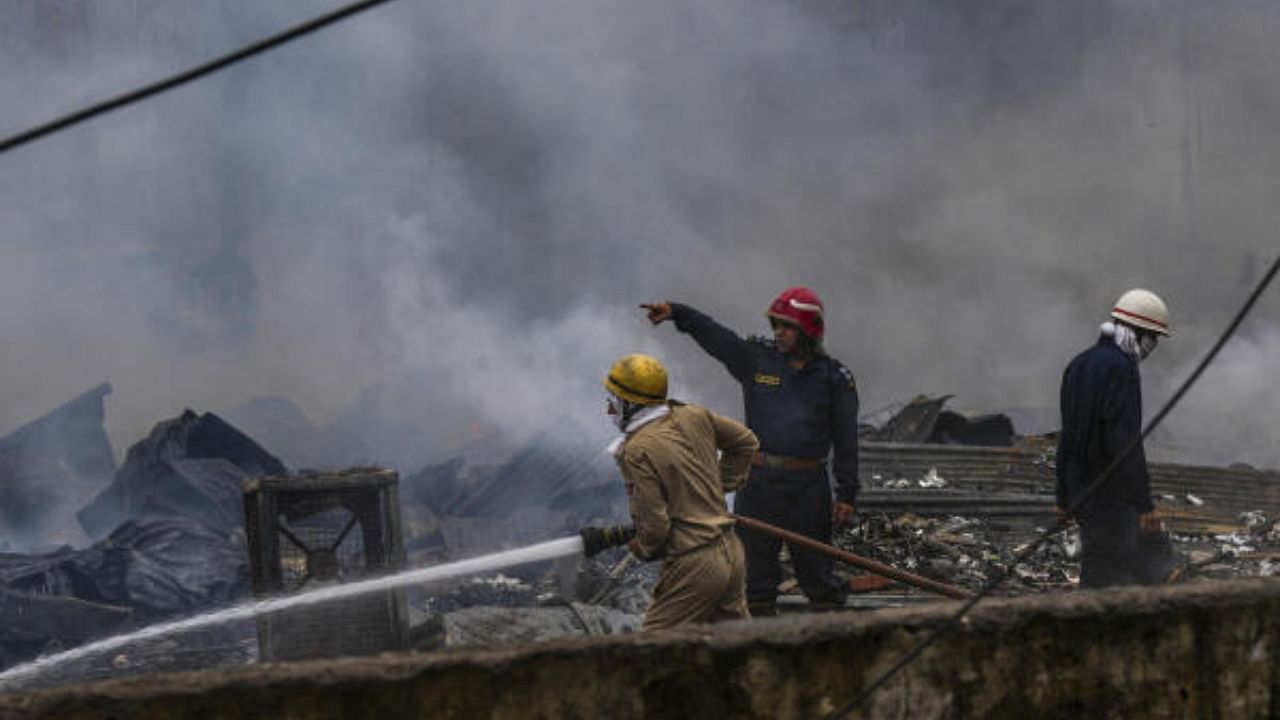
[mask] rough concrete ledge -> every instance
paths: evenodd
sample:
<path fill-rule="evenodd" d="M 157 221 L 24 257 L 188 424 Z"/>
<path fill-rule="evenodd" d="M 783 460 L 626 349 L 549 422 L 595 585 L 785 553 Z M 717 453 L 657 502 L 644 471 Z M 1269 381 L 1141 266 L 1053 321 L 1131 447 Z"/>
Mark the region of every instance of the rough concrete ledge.
<path fill-rule="evenodd" d="M 959 607 L 949 601 L 907 609 L 778 618 L 620 637 L 575 639 L 510 649 L 457 651 L 284 664 L 113 681 L 25 694 L 0 695 L 0 718 L 183 720 L 298 718 L 618 719 L 711 718 L 771 719 L 818 718 L 839 707 Z M 1168 588 L 1069 593 L 983 602 L 958 630 L 946 635 L 849 718 L 1210 718 L 1219 719 L 1280 717 L 1280 580 L 1250 580 Z"/>

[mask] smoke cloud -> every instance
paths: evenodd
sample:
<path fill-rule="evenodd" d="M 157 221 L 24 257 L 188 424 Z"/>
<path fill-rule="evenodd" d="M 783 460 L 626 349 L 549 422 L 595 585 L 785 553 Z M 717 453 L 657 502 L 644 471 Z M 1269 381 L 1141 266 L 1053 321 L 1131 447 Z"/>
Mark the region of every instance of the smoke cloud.
<path fill-rule="evenodd" d="M 358 405 L 380 423 L 350 424 L 370 456 L 408 470 L 457 444 L 476 423 L 511 433 L 545 432 L 594 441 L 608 436 L 598 379 L 618 354 L 649 351 L 669 362 L 679 395 L 739 415 L 737 389 L 721 368 L 668 327 L 650 329 L 635 304 L 663 298 L 690 302 L 743 333 L 764 331 L 763 308 L 782 287 L 806 283 L 827 300 L 829 349 L 856 372 L 867 410 L 922 393 L 955 393 L 963 410 L 1031 409 L 1052 418 L 1062 366 L 1093 339 L 1115 296 L 1135 285 L 1158 291 L 1171 305 L 1176 332 L 1143 367 L 1148 406 L 1162 402 L 1204 351 L 1274 255 L 1280 181 L 1279 7 L 1237 0 L 940 3 L 936 0 L 667 2 L 451 0 L 392 4 L 211 78 L 0 157 L 0 433 L 107 379 L 113 383 L 107 425 L 118 449 L 185 406 L 217 411 L 262 394 L 289 397 L 317 424 L 330 424 Z M 15 0 L 0 10 L 0 133 L 7 133 L 198 62 L 335 6 L 315 0 L 235 4 L 169 0 Z M 1280 465 L 1271 430 L 1278 418 L 1270 374 L 1280 349 L 1280 293 L 1274 292 L 1150 448 L 1156 458 Z"/>

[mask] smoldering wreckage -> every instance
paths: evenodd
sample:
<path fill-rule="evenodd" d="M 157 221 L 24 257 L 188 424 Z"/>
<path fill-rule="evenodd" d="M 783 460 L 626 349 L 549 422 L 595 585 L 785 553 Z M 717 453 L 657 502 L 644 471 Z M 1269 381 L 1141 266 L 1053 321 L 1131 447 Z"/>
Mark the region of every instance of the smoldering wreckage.
<path fill-rule="evenodd" d="M 26 538 L 27 547 L 0 553 L 0 665 L 6 668 L 100 638 L 272 594 L 296 592 L 394 570 L 442 563 L 627 520 L 626 499 L 611 460 L 597 448 L 572 446 L 544 437 L 516 449 L 487 438 L 453 458 L 404 476 L 370 467 L 332 472 L 292 471 L 266 448 L 218 415 L 189 411 L 157 424 L 117 468 L 103 425 L 104 399 L 112 389 L 103 384 L 0 440 L 0 514 L 7 538 Z M 366 599 L 144 640 L 9 684 L 5 692 L 171 670 L 231 667 L 266 660 L 523 643 L 565 636 L 636 632 L 658 571 L 618 548 L 591 557 L 531 563 L 486 576 L 380 594 Z M 1019 436 L 1007 415 L 967 416 L 946 409 L 947 397 L 921 397 L 906 404 L 884 422 L 861 427 L 863 490 L 857 523 L 837 534 L 836 545 L 848 552 L 963 589 L 978 590 L 1054 518 L 1053 436 Z M 1219 468 L 1152 463 L 1153 490 L 1173 549 L 1167 583 L 1280 573 L 1280 476 L 1246 467 Z M 1070 589 L 1077 581 L 1079 539 L 1070 529 L 1039 548 L 998 591 L 1011 596 Z M 852 610 L 930 602 L 938 595 L 845 565 Z M 782 585 L 782 610 L 802 611 L 805 601 L 790 577 Z M 80 527 L 90 543 L 72 548 L 65 528 Z M 340 613 L 349 632 L 334 632 L 333 613 Z"/>

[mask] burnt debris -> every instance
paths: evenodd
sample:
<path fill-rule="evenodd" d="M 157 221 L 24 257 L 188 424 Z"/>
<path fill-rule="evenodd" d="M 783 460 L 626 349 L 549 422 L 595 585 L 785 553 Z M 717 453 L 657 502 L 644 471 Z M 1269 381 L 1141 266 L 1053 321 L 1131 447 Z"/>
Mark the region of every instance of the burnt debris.
<path fill-rule="evenodd" d="M 117 472 L 101 425 L 104 384 L 0 441 L 6 537 L 41 537 L 41 553 L 0 555 L 0 665 L 6 666 L 108 635 L 238 602 L 251 596 L 243 487 L 268 476 L 285 483 L 343 472 L 289 474 L 285 464 L 251 437 L 218 416 L 189 411 L 159 424 L 131 449 Z M 1054 520 L 1054 440 L 1052 436 L 1019 436 L 1005 414 L 966 416 L 945 409 L 949 397 L 919 397 L 882 425 L 862 428 L 862 485 L 855 524 L 834 537 L 840 549 L 972 591 L 1010 567 L 1015 554 Z M 615 465 L 600 448 L 544 435 L 515 447 L 491 435 L 399 481 L 399 527 L 408 566 L 423 566 L 573 534 L 585 526 L 626 522 L 627 500 Z M 634 632 L 650 599 L 658 568 L 615 548 L 593 557 L 536 563 L 436 587 L 406 589 L 396 625 L 407 621 L 406 645 L 419 650 L 533 641 L 562 636 Z M 1280 574 L 1280 474 L 1243 467 L 1218 468 L 1152 463 L 1153 491 L 1167 527 L 1171 563 L 1160 571 L 1171 582 Z M 87 658 L 37 682 L 44 685 L 168 669 L 221 667 L 260 660 L 259 628 L 250 623 L 137 643 L 109 657 Z M 275 558 L 280 571 L 315 570 L 319 582 L 338 582 L 360 576 L 370 536 L 352 528 L 342 507 L 313 505 L 283 514 L 282 524 L 301 541 L 278 540 L 296 554 Z M 1079 541 L 1068 529 L 1018 566 L 1000 592 L 1008 595 L 1069 591 L 1077 582 Z M 843 566 L 851 591 L 847 607 L 872 608 L 932 601 L 937 597 Z M 53 549 L 58 523 L 69 524 L 76 506 L 43 506 L 48 485 L 64 481 L 79 494 L 79 520 L 96 544 Z M 792 577 L 784 577 L 780 607 L 792 611 L 805 605 Z M 304 416 L 279 409 L 280 428 L 308 436 Z M 313 531 L 333 536 L 327 545 L 301 537 Z M 338 550 L 354 541 L 362 552 L 346 555 Z M 301 591 L 310 580 L 274 591 Z M 291 657 L 275 644 L 267 655 Z M 276 617 L 275 629 L 292 627 Z"/>
<path fill-rule="evenodd" d="M 245 477 L 287 474 L 286 467 L 254 441 L 212 413 L 199 414 L 187 409 L 180 417 L 157 424 L 148 437 L 130 447 L 124 464 L 116 474 L 111 484 L 78 513 L 77 517 L 90 537 L 101 538 L 125 521 L 146 516 L 182 517 L 195 520 L 225 532 L 243 525 L 239 484 Z"/>
<path fill-rule="evenodd" d="M 0 515 L 0 538 L 9 550 L 42 550 L 82 540 L 73 518 L 85 499 L 102 489 L 115 473 L 115 463 L 109 440 L 103 428 L 104 399 L 111 391 L 110 385 L 102 384 L 69 401 L 47 415 L 25 425 L 0 441 Z"/>
<path fill-rule="evenodd" d="M 458 456 L 420 470 L 402 481 L 401 497 L 405 507 L 408 551 L 417 557 L 463 556 L 570 534 L 588 524 L 612 524 L 627 519 L 626 496 L 615 465 L 601 448 L 541 435 L 511 451 L 496 440 L 489 452 L 472 453 L 482 460 L 474 461 Z"/>
<path fill-rule="evenodd" d="M 47 653 L 74 647 L 92 639 L 233 602 L 249 595 L 249 576 L 243 545 L 200 524 L 166 518 L 145 518 L 125 523 L 102 541 L 84 550 L 67 549 L 43 555 L 0 555 L 0 660 L 6 666 Z M 150 667 L 171 666 L 154 663 Z"/>
<path fill-rule="evenodd" d="M 98 494 L 76 514 L 49 513 L 45 507 L 32 510 L 33 517 L 51 525 L 78 517 L 86 532 L 99 541 L 78 551 L 67 546 L 50 553 L 0 555 L 0 659 L 7 665 L 45 653 L 76 646 L 94 637 L 226 605 L 248 597 L 250 588 L 240 482 L 249 475 L 286 473 L 286 468 L 251 439 L 212 414 L 198 415 L 191 411 L 157 425 L 148 437 L 129 449 L 125 464 L 111 478 L 111 449 L 102 428 L 102 398 L 110 390 L 105 384 L 4 440 L 10 461 L 5 489 L 10 493 L 65 479 L 70 474 L 83 478 L 102 473 L 97 481 L 84 480 L 79 502 Z M 173 657 L 201 657 L 211 643 L 231 646 L 243 658 L 243 642 L 221 631 L 190 637 L 144 667 L 176 667 Z M 66 466 L 62 474 L 51 476 L 43 471 L 50 462 Z M 62 449 L 81 437 L 84 448 Z"/>
<path fill-rule="evenodd" d="M 1017 438 L 1012 421 L 1007 415 L 998 413 L 970 416 L 948 410 L 944 407 L 954 395 L 946 395 L 935 397 L 921 395 L 910 401 L 881 426 L 867 425 L 860 432 L 861 439 L 880 442 L 920 444 L 945 444 L 975 446 L 1009 447 L 1015 444 Z"/>

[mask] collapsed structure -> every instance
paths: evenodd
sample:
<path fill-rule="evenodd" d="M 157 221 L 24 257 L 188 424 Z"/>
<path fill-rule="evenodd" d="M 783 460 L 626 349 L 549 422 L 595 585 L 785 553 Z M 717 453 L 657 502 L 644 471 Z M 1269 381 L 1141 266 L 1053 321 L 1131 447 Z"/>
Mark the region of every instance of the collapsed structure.
<path fill-rule="evenodd" d="M 60 516 L 77 519 L 92 545 L 0 555 L 0 664 L 9 665 L 151 623 L 241 602 L 251 598 L 250 539 L 245 533 L 245 489 L 265 488 L 253 478 L 280 477 L 279 492 L 295 477 L 304 485 L 317 473 L 293 474 L 267 450 L 216 415 L 188 411 L 155 427 L 107 478 L 101 451 L 74 465 L 100 477 L 88 504 Z M 946 397 L 917 399 L 883 425 L 864 427 L 859 522 L 837 536 L 837 545 L 864 556 L 972 590 L 981 587 L 1053 519 L 1053 438 L 1018 436 L 1005 416 L 968 417 L 945 410 Z M 407 566 L 422 566 L 571 534 L 584 525 L 625 520 L 625 496 L 609 459 L 596 448 L 562 444 L 543 436 L 517 448 L 494 444 L 404 476 L 398 487 L 400 535 Z M 636 631 L 657 572 L 618 549 L 589 560 L 538 563 L 442 587 L 406 589 L 399 647 L 426 649 L 532 642 L 570 635 L 624 634 Z M 1184 561 L 1175 579 L 1270 576 L 1280 565 L 1280 476 L 1246 468 L 1216 468 L 1152 463 L 1153 490 Z M 147 641 L 107 657 L 89 657 L 24 684 L 22 688 L 176 669 L 236 666 L 263 658 L 261 627 L 243 623 L 173 638 Z M 20 467 L 50 467 L 73 452 L 50 440 L 49 427 L 75 427 L 60 437 L 74 445 L 101 432 L 103 386 L 0 441 L 0 459 L 17 456 L 12 448 L 29 448 Z M 1040 548 L 999 592 L 1010 596 L 1071 589 L 1075 582 L 1077 541 L 1069 531 Z M 850 607 L 873 608 L 921 603 L 935 598 L 844 570 L 855 590 Z M 338 508 L 319 523 L 340 544 L 373 528 L 359 527 Z M 46 475 L 10 471 L 3 492 L 33 495 Z M 300 658 L 316 645 L 303 637 L 269 655 Z M 785 581 L 783 610 L 803 604 L 790 579 Z M 290 567 L 326 567 L 310 549 Z"/>

